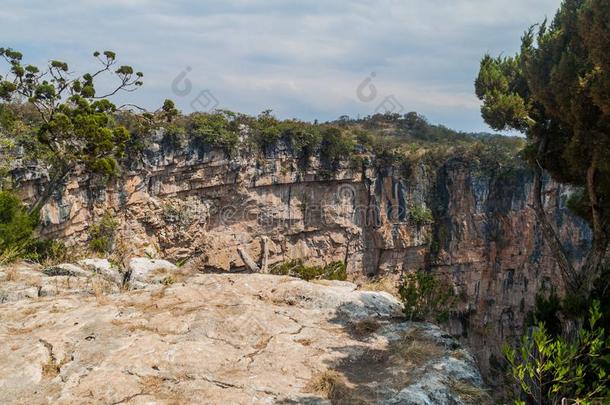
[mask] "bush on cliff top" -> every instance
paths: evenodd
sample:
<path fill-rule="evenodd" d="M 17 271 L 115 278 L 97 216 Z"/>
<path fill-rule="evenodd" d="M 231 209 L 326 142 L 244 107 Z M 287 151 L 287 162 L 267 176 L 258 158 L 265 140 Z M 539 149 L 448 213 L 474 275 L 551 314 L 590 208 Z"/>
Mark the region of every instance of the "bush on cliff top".
<path fill-rule="evenodd" d="M 194 114 L 190 117 L 188 130 L 194 140 L 199 141 L 203 144 L 208 146 L 221 148 L 230 156 L 235 150 L 239 142 L 239 125 L 233 113 L 219 111 L 212 113 L 198 113 Z"/>

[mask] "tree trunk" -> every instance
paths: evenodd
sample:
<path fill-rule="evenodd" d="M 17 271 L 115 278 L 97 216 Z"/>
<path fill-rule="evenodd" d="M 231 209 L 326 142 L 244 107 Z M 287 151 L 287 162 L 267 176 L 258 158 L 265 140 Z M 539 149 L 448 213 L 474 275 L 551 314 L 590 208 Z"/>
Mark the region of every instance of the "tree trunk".
<path fill-rule="evenodd" d="M 251 272 L 260 273 L 261 269 L 260 268 L 251 257 L 242 247 L 238 247 L 237 250 L 242 260 L 246 266 Z"/>
<path fill-rule="evenodd" d="M 598 159 L 597 151 L 595 152 L 590 165 L 587 171 L 586 180 L 587 192 L 591 209 L 591 213 L 593 237 L 592 245 L 584 264 L 582 271 L 583 287 L 582 285 L 583 292 L 587 293 L 591 290 L 591 286 L 596 276 L 600 274 L 601 270 L 610 240 L 608 236 L 607 221 L 604 216 L 602 207 L 600 207 L 596 188 L 596 179 Z"/>
<path fill-rule="evenodd" d="M 261 273 L 265 274 L 268 273 L 268 260 L 269 256 L 268 237 L 266 236 L 262 236 L 262 251 L 263 249 L 260 269 Z"/>
<path fill-rule="evenodd" d="M 48 202 L 51 197 L 53 193 L 64 181 L 73 168 L 73 166 L 63 166 L 56 170 L 56 174 L 52 177 L 42 193 L 35 202 L 29 209 L 28 212 L 30 215 L 34 214 L 42 209 L 44 205 Z"/>
<path fill-rule="evenodd" d="M 535 168 L 533 191 L 533 208 L 538 222 L 541 227 L 545 241 L 549 247 L 556 262 L 560 269 L 564 283 L 569 292 L 576 293 L 580 290 L 580 281 L 577 273 L 571 263 L 555 230 L 544 209 L 542 195 L 543 181 L 542 183 L 543 171 L 539 162 L 546 150 L 547 140 L 545 136 L 540 142 L 537 155 L 537 160 Z"/>

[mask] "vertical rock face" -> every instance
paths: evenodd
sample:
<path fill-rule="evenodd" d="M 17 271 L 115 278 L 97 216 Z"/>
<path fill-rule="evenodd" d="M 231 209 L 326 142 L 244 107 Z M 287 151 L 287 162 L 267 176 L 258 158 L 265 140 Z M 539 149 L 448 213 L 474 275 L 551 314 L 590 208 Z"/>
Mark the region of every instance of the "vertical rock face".
<path fill-rule="evenodd" d="M 343 167 L 330 179 L 320 175 L 320 163 L 314 159 L 306 171 L 281 148 L 263 159 L 244 153 L 229 160 L 222 152 L 193 149 L 175 150 L 159 145 L 148 151 L 116 180 L 107 184 L 85 174 L 74 175 L 43 209 L 43 232 L 50 237 L 60 237 L 72 243 L 86 243 L 90 236 L 88 229 L 107 211 L 118 221 L 117 242 L 134 255 L 147 253 L 175 260 L 200 257 L 202 265 L 221 270 L 244 267 L 236 248 L 241 247 L 256 261 L 261 257 L 261 237 L 269 237 L 269 264 L 300 257 L 313 265 L 344 260 L 354 279 L 368 275 L 389 275 L 397 278 L 404 272 L 427 268 L 453 281 L 461 298 L 460 306 L 450 323 L 451 332 L 462 336 L 471 345 L 485 374 L 491 378 L 501 342 L 521 334 L 525 318 L 539 289 L 562 289 L 560 276 L 530 209 L 532 178 L 528 169 L 514 169 L 501 175 L 486 172 L 470 162 L 452 159 L 434 171 L 422 166 L 415 167 L 406 180 L 391 167 Z M 580 261 L 591 237 L 589 227 L 564 208 L 570 188 L 548 181 L 545 187 L 546 204 L 574 261 Z M 44 179 L 29 172 L 20 173 L 23 196 L 32 199 L 40 192 Z M 418 221 L 411 213 L 414 206 L 432 209 L 434 224 Z"/>
<path fill-rule="evenodd" d="M 432 247 L 430 266 L 435 272 L 443 274 L 454 281 L 464 299 L 459 316 L 454 317 L 451 323 L 452 332 L 463 335 L 477 354 L 481 366 L 488 377 L 493 377 L 493 367 L 500 353 L 501 342 L 509 341 L 522 335 L 526 315 L 533 306 L 537 292 L 554 290 L 559 292 L 563 288 L 560 273 L 545 243 L 530 206 L 532 201 L 532 174 L 524 168 L 497 176 L 484 175 L 471 170 L 461 161 L 448 162 L 439 172 L 434 191 L 436 220 L 433 239 L 438 245 Z M 591 235 L 587 224 L 573 215 L 565 206 L 571 189 L 548 180 L 545 189 L 545 204 L 574 262 L 580 262 L 587 249 Z"/>

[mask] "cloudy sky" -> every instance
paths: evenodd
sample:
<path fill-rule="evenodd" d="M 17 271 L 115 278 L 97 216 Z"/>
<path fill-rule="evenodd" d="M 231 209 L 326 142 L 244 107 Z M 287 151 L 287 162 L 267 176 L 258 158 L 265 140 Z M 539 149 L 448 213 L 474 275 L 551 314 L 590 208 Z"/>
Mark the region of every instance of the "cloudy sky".
<path fill-rule="evenodd" d="M 431 121 L 466 131 L 489 130 L 480 118 L 478 101 L 473 94 L 473 80 L 477 72 L 479 59 L 486 52 L 512 54 L 517 51 L 521 34 L 528 26 L 554 14 L 560 0 L 391 0 L 369 1 L 326 0 L 322 1 L 244 0 L 198 1 L 179 0 L 2 0 L 0 11 L 1 46 L 16 48 L 24 53 L 26 62 L 41 64 L 51 59 L 66 60 L 76 73 L 95 68 L 92 51 L 110 49 L 118 54 L 120 63 L 132 65 L 145 73 L 145 86 L 136 92 L 121 95 L 116 102 L 133 102 L 152 109 L 171 97 L 186 112 L 216 107 L 254 114 L 269 108 L 282 118 L 330 120 L 346 114 L 354 117 L 373 113 L 377 110 L 418 111 Z"/>

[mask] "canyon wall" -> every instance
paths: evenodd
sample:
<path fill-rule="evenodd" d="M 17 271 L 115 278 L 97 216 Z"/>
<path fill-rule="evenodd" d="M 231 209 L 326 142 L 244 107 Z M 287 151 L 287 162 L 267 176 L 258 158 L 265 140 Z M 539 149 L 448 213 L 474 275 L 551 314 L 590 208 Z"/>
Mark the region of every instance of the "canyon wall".
<path fill-rule="evenodd" d="M 270 264 L 299 258 L 313 265 L 345 260 L 351 278 L 363 283 L 371 277 L 390 277 L 397 280 L 403 272 L 428 269 L 452 281 L 460 298 L 460 303 L 447 327 L 471 346 L 485 375 L 494 381 L 502 341 L 514 339 L 522 333 L 527 312 L 532 308 L 537 290 L 562 289 L 559 273 L 548 251 L 529 205 L 532 197 L 532 174 L 523 167 L 500 174 L 483 171 L 473 163 L 454 157 L 434 170 L 422 165 L 414 166 L 406 179 L 392 167 L 347 164 L 328 179 L 315 158 L 305 170 L 282 145 L 261 158 L 244 150 L 230 159 L 219 151 L 187 147 L 176 150 L 159 140 L 140 156 L 134 157 L 120 177 L 109 182 L 81 173 L 70 178 L 42 210 L 43 234 L 75 244 L 86 244 L 90 237 L 89 227 L 108 213 L 118 222 L 116 245 L 134 255 L 148 255 L 195 262 L 203 269 L 218 271 L 238 270 L 245 267 L 236 248 L 241 247 L 258 261 L 262 254 L 262 238 L 269 238 Z M 574 261 L 581 260 L 590 240 L 589 227 L 564 208 L 570 189 L 547 180 L 545 187 L 545 202 Z M 46 182 L 42 173 L 29 169 L 15 171 L 23 198 L 33 200 Z M 413 206 L 425 206 L 432 210 L 434 222 L 430 224 L 415 220 L 410 211 Z"/>

